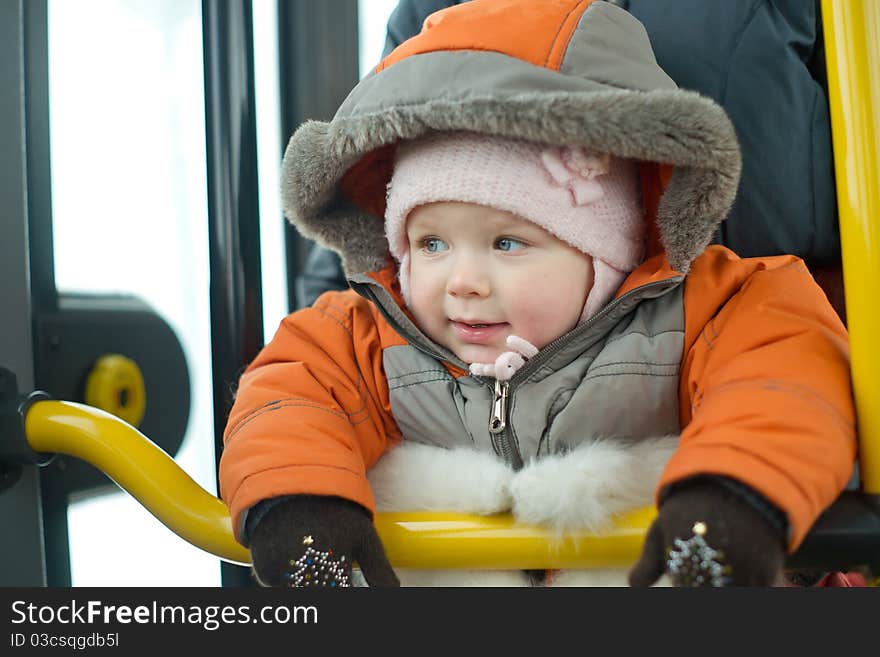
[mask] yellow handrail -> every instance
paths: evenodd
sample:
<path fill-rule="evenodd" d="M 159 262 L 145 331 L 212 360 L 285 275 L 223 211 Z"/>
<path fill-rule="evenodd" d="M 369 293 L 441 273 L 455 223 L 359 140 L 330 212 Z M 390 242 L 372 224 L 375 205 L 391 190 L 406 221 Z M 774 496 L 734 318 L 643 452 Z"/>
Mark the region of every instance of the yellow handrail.
<path fill-rule="evenodd" d="M 880 151 L 880 2 L 857 0 L 823 0 L 822 9 L 838 205 L 847 321 L 850 341 L 852 377 L 858 422 L 861 489 L 868 494 L 880 494 L 880 387 L 876 384 L 880 369 L 880 220 L 880 161 L 877 156 Z"/>
<path fill-rule="evenodd" d="M 61 453 L 81 458 L 103 471 L 170 529 L 190 543 L 228 562 L 250 564 L 250 553 L 233 539 L 227 505 L 194 482 L 169 455 L 129 424 L 101 410 L 73 402 L 39 401 L 31 405 L 25 417 L 25 431 L 30 448 L 41 453 Z M 596 568 L 627 567 L 635 562 L 643 544 L 645 532 L 656 512 L 650 507 L 621 517 L 616 525 L 601 535 L 581 533 L 560 540 L 545 529 L 519 525 L 509 515 L 479 516 L 430 512 L 376 514 L 376 525 L 391 563 L 398 567 L 507 569 L 514 568 Z"/>
<path fill-rule="evenodd" d="M 25 417 L 25 432 L 30 447 L 36 452 L 65 454 L 82 459 L 98 468 L 129 493 L 171 530 L 190 543 L 227 561 L 243 564 L 250 564 L 250 552 L 234 540 L 227 506 L 219 499 L 205 490 L 184 472 L 170 456 L 136 429 L 122 420 L 102 410 L 77 403 L 60 401 L 38 401 L 29 408 Z"/>
<path fill-rule="evenodd" d="M 395 567 L 428 568 L 536 569 L 580 568 L 628 568 L 635 563 L 641 551 L 647 529 L 657 512 L 652 506 L 621 516 L 606 534 L 592 534 L 581 532 L 561 540 L 545 529 L 517 524 L 511 515 L 480 516 L 459 514 L 418 512 L 396 513 L 380 513 L 376 515 L 376 525 L 390 561 Z"/>

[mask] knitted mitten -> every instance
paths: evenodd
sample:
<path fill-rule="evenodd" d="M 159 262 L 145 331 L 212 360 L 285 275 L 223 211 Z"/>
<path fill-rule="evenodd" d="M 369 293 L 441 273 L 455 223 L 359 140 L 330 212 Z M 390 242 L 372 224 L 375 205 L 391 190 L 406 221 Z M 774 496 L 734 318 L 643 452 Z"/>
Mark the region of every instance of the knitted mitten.
<path fill-rule="evenodd" d="M 272 506 L 253 528 L 250 543 L 254 571 L 259 582 L 265 586 L 322 586 L 327 588 L 350 586 L 352 562 L 356 560 L 369 586 L 399 586 L 399 582 L 388 561 L 369 512 L 359 504 L 337 497 L 296 495 L 284 498 Z"/>
<path fill-rule="evenodd" d="M 769 586 L 779 582 L 785 559 L 785 543 L 780 530 L 762 513 L 740 495 L 710 480 L 699 480 L 674 490 L 661 503 L 657 517 L 648 532 L 640 559 L 629 574 L 630 586 L 649 586 L 667 571 L 676 586 Z"/>

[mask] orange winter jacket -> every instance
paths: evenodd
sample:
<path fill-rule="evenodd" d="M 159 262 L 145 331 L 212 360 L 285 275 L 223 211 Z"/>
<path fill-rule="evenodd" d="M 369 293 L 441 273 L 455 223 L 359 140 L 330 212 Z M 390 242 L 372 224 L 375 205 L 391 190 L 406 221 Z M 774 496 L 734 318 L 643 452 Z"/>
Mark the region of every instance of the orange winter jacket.
<path fill-rule="evenodd" d="M 680 434 L 680 443 L 658 484 L 658 494 L 671 484 L 701 474 L 729 476 L 757 490 L 788 516 L 790 550 L 797 547 L 820 512 L 836 498 L 851 476 L 856 450 L 846 330 L 801 260 L 787 256 L 742 260 L 724 247 L 705 247 L 735 197 L 741 165 L 735 133 L 722 109 L 707 98 L 679 89 L 655 63 L 644 28 L 623 10 L 599 0 L 475 0 L 431 15 L 419 35 L 401 45 L 352 91 L 331 122 L 306 122 L 291 138 L 284 160 L 282 189 L 285 212 L 301 233 L 339 251 L 354 290 L 323 294 L 313 307 L 291 314 L 242 377 L 227 426 L 219 483 L 240 540 L 244 514 L 259 501 L 286 494 L 338 495 L 374 509 L 366 472 L 402 438 L 494 449 L 481 425 L 488 386 L 467 373 L 467 366 L 422 334 L 403 305 L 383 231 L 384 197 L 397 143 L 432 131 L 465 130 L 555 144 L 574 145 L 641 161 L 643 199 L 650 236 L 649 258 L 628 277 L 611 304 L 567 337 L 573 358 L 587 358 L 577 381 L 553 382 L 567 371 L 561 355 L 538 355 L 541 366 L 523 374 L 518 393 L 511 390 L 512 447 L 526 461 L 583 429 L 585 441 L 611 434 L 643 438 L 654 432 Z"/>
<path fill-rule="evenodd" d="M 801 261 L 791 256 L 741 260 L 724 247 L 711 247 L 695 261 L 684 287 L 685 322 L 684 352 L 678 387 L 681 445 L 666 469 L 659 488 L 697 474 L 725 475 L 752 486 L 787 513 L 791 527 L 790 548 L 796 548 L 820 512 L 831 503 L 850 478 L 855 457 L 854 416 L 849 379 L 847 339 L 844 327 Z M 374 504 L 365 473 L 400 437 L 389 403 L 389 391 L 382 364 L 383 350 L 406 343 L 372 305 L 353 291 L 324 293 L 313 307 L 293 313 L 284 320 L 273 340 L 243 374 L 225 435 L 225 450 L 221 466 L 221 494 L 230 506 L 237 530 L 241 513 L 264 498 L 297 493 L 344 496 L 372 510 Z M 618 296 L 641 285 L 675 275 L 663 258 L 651 259 L 630 276 Z M 447 365 L 454 376 L 466 376 L 466 372 Z M 388 270 L 375 274 L 376 279 L 391 277 Z"/>

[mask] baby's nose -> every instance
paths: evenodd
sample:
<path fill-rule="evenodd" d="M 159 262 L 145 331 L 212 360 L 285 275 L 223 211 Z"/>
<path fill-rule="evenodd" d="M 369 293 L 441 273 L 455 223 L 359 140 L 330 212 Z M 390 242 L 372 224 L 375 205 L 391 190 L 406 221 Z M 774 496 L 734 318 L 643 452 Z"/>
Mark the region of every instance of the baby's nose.
<path fill-rule="evenodd" d="M 488 296 L 491 290 L 490 278 L 485 266 L 475 257 L 462 257 L 457 260 L 447 282 L 447 294 L 457 297 L 464 296 Z"/>

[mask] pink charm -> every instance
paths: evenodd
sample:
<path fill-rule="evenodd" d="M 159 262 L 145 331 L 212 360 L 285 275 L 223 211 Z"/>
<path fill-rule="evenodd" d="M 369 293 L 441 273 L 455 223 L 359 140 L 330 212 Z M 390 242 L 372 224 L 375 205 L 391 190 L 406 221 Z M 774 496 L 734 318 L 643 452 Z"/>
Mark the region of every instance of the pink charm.
<path fill-rule="evenodd" d="M 484 363 L 472 363 L 469 367 L 470 373 L 477 376 L 481 376 L 494 377 L 495 373 L 495 363 L 488 364 Z"/>
<path fill-rule="evenodd" d="M 502 381 L 509 380 L 518 369 L 525 363 L 525 359 L 519 354 L 512 351 L 507 351 L 498 356 L 494 364 L 495 374 L 495 378 Z"/>
<path fill-rule="evenodd" d="M 539 350 L 533 345 L 524 339 L 514 335 L 507 336 L 506 344 L 512 350 L 501 353 L 496 359 L 494 363 L 472 363 L 469 367 L 470 373 L 477 376 L 486 376 L 493 377 L 500 381 L 507 381 L 524 365 L 527 360 L 537 354 Z"/>
<path fill-rule="evenodd" d="M 524 339 L 514 335 L 509 335 L 506 340 L 506 345 L 527 359 L 531 358 L 538 353 L 539 349 Z"/>

